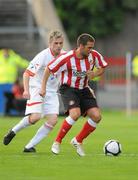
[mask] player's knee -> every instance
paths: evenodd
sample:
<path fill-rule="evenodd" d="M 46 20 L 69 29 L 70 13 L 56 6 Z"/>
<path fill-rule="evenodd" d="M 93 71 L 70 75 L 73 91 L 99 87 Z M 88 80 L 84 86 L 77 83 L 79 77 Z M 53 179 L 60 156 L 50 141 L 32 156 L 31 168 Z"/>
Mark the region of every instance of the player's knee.
<path fill-rule="evenodd" d="M 98 108 L 94 108 L 90 109 L 87 113 L 87 114 L 94 122 L 99 123 L 101 120 L 102 119 L 100 111 Z"/>
<path fill-rule="evenodd" d="M 53 125 L 54 127 L 57 123 L 57 119 L 56 117 L 53 121 Z"/>
<path fill-rule="evenodd" d="M 92 114 L 90 118 L 92 118 L 93 121 L 97 123 L 99 123 L 101 120 L 102 119 L 101 114 L 100 114 L 96 112 Z"/>
<path fill-rule="evenodd" d="M 102 118 L 100 114 L 95 114 L 94 117 L 96 123 L 99 123 L 100 122 Z"/>
<path fill-rule="evenodd" d="M 57 123 L 58 122 L 58 118 L 57 117 L 53 117 L 53 118 L 48 120 L 47 123 L 54 127 Z"/>
<path fill-rule="evenodd" d="M 81 115 L 81 113 L 79 109 L 75 109 L 77 110 L 72 110 L 70 111 L 70 115 L 72 118 L 73 119 L 76 121 Z"/>
<path fill-rule="evenodd" d="M 38 121 L 40 120 L 41 116 L 41 115 L 37 113 L 38 114 L 31 114 L 29 118 L 29 122 L 33 125 L 34 124 Z"/>

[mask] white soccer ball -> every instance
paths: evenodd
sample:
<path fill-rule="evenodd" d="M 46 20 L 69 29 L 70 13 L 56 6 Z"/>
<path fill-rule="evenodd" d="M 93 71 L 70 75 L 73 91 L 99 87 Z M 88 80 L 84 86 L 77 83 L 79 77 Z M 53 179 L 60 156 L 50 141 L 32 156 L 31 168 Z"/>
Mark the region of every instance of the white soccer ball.
<path fill-rule="evenodd" d="M 120 145 L 119 141 L 115 140 L 108 140 L 104 145 L 103 150 L 105 155 L 114 156 L 118 156 L 121 152 L 122 151 L 121 144 Z"/>

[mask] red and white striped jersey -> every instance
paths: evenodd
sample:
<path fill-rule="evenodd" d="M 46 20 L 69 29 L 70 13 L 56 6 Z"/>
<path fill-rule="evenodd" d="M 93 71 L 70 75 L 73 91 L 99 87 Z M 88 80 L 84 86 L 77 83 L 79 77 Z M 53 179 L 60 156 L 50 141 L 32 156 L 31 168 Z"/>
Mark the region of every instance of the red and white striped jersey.
<path fill-rule="evenodd" d="M 86 74 L 88 70 L 93 70 L 94 66 L 98 68 L 107 66 L 107 62 L 106 62 L 101 54 L 94 50 L 89 54 L 88 58 L 82 59 L 77 58 L 75 54 L 75 50 L 72 50 L 67 53 L 55 59 L 51 62 L 49 63 L 48 67 L 50 71 L 54 74 L 58 74 L 61 73 L 61 84 L 66 84 L 71 87 L 75 88 L 82 89 L 88 86 L 88 79 L 87 74 Z"/>

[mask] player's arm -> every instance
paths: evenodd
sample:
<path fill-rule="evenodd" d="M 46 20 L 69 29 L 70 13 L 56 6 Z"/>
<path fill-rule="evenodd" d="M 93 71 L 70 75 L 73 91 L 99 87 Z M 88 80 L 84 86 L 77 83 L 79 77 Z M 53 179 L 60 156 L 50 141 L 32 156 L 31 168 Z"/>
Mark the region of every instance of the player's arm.
<path fill-rule="evenodd" d="M 94 79 L 96 77 L 101 76 L 104 72 L 104 68 L 102 67 L 100 68 L 98 68 L 94 71 L 91 70 L 87 72 L 87 75 L 89 79 L 90 80 Z"/>
<path fill-rule="evenodd" d="M 94 50 L 92 51 L 92 55 L 95 61 L 94 65 L 94 69 L 87 72 L 87 75 L 89 79 L 90 80 L 94 79 L 96 77 L 101 76 L 104 72 L 105 68 L 108 64 L 107 63 L 104 59 L 102 55 L 98 52 Z"/>
<path fill-rule="evenodd" d="M 28 71 L 25 71 L 23 75 L 23 84 L 24 88 L 23 97 L 26 99 L 30 99 L 29 87 L 29 83 L 30 75 Z"/>
<path fill-rule="evenodd" d="M 45 68 L 47 69 L 45 69 L 42 81 L 41 89 L 39 94 L 43 97 L 45 96 L 46 92 L 46 86 L 48 79 L 50 75 L 50 71 L 48 67 Z"/>

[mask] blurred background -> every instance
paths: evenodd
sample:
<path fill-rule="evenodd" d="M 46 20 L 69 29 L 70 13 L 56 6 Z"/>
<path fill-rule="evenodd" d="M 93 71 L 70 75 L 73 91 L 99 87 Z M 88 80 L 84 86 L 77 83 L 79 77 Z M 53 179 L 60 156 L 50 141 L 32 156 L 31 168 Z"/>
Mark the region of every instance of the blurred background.
<path fill-rule="evenodd" d="M 96 40 L 95 49 L 101 53 L 105 58 L 109 65 L 106 69 L 105 74 L 99 79 L 95 79 L 90 83 L 95 89 L 99 105 L 102 109 L 119 109 L 126 110 L 126 114 L 130 115 L 133 110 L 138 111 L 138 0 L 69 0 L 22 0 L 0 0 L 0 64 L 2 64 L 2 57 L 3 49 L 9 49 L 13 51 L 8 57 L 12 57 L 11 63 L 13 66 L 13 56 L 15 59 L 15 54 L 17 55 L 16 60 L 20 57 L 21 61 L 30 61 L 39 52 L 48 46 L 48 34 L 53 29 L 59 29 L 64 32 L 65 40 L 64 49 L 69 50 L 76 47 L 76 39 L 79 34 L 86 32 L 94 36 Z M 5 108 L 7 100 L 4 94 L 6 92 L 12 92 L 12 86 L 14 85 L 14 81 L 6 80 L 1 80 L 1 77 L 5 77 L 8 73 L 10 71 L 5 63 L 6 69 L 0 67 L 0 113 L 1 115 L 5 114 Z M 27 64 L 19 67 L 19 61 L 17 64 L 18 72 L 16 72 L 16 79 L 22 79 L 22 73 Z M 62 115 L 63 109 L 62 102 L 61 101 L 60 111 Z M 7 76 L 12 77 L 12 74 Z M 7 57 L 7 55 L 3 55 Z"/>

